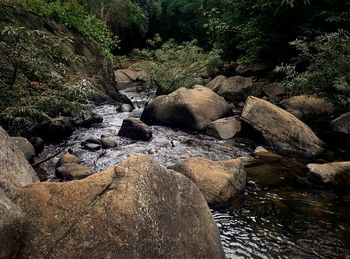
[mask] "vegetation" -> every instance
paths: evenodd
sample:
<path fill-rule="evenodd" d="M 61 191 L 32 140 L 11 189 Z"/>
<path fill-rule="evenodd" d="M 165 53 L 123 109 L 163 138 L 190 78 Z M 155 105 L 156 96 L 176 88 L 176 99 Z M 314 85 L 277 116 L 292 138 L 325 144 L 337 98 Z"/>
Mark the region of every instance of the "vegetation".
<path fill-rule="evenodd" d="M 134 64 L 133 67 L 137 69 L 141 69 L 147 72 L 150 76 L 151 86 L 156 88 L 158 94 L 166 94 L 175 90 L 180 87 L 191 87 L 197 84 L 203 84 L 204 78 L 208 77 L 208 71 L 212 68 L 216 66 L 220 59 L 219 53 L 216 49 L 210 52 L 206 52 L 195 44 L 197 42 L 185 42 L 181 44 L 177 44 L 172 40 L 171 40 L 161 45 L 161 47 L 154 50 L 150 49 L 136 50 L 132 53 L 133 58 L 143 60 Z M 153 47 L 160 39 L 150 42 Z"/>

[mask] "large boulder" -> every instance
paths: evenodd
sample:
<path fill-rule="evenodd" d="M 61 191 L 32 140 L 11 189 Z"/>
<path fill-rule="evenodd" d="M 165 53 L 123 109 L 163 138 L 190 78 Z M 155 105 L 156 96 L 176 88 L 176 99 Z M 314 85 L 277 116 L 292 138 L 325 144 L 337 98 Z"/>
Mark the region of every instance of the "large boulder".
<path fill-rule="evenodd" d="M 219 139 L 224 139 L 224 140 L 233 138 L 236 135 L 240 133 L 241 129 L 241 123 L 237 118 L 233 117 L 226 117 L 228 118 L 223 118 L 215 121 L 209 124 L 206 130 L 206 133 L 211 136 L 215 137 Z"/>
<path fill-rule="evenodd" d="M 25 138 L 23 137 L 11 137 L 11 138 L 14 143 L 23 153 L 25 157 L 28 161 L 31 161 L 32 159 L 36 154 L 34 146 Z"/>
<path fill-rule="evenodd" d="M 136 140 L 149 141 L 152 137 L 153 136 L 151 127 L 150 127 L 144 123 L 138 118 L 129 118 L 124 120 L 120 129 L 118 133 L 118 136 L 124 137 Z"/>
<path fill-rule="evenodd" d="M 39 180 L 35 172 L 28 162 L 23 153 L 19 148 L 12 140 L 5 131 L 0 126 L 0 187 L 7 188 L 13 188 L 19 186 L 24 186 L 29 185 L 38 181 Z"/>
<path fill-rule="evenodd" d="M 350 135 L 350 112 L 348 112 L 344 114 L 335 119 L 331 122 L 331 130 L 334 132 L 343 134 L 348 135 Z"/>
<path fill-rule="evenodd" d="M 162 124 L 176 127 L 180 127 L 193 130 L 203 130 L 207 127 L 209 123 L 223 117 L 229 116 L 232 112 L 230 105 L 222 98 L 209 89 L 203 86 L 196 86 L 192 89 L 180 88 L 168 95 L 164 96 L 159 96 L 153 100 L 150 104 L 146 106 L 144 112 L 142 113 L 141 120 L 150 125 L 158 124 Z"/>
<path fill-rule="evenodd" d="M 27 235 L 23 237 L 23 245 L 18 257 L 47 258 L 224 258 L 218 230 L 204 198 L 194 183 L 180 174 L 162 167 L 149 157 L 141 155 L 134 155 L 113 168 L 79 181 L 75 181 L 64 183 L 45 183 L 35 184 L 26 188 L 18 188 L 19 204 L 26 213 L 28 218 Z"/>
<path fill-rule="evenodd" d="M 21 209 L 8 198 L 4 191 L 0 187 L 0 249 L 0 258 L 15 258 L 18 252 L 20 244 L 19 240 L 20 240 L 21 235 L 23 227 L 24 218 L 25 218 L 24 214 Z"/>
<path fill-rule="evenodd" d="M 300 95 L 302 96 L 295 96 L 288 99 L 284 100 L 281 104 L 286 110 L 294 115 L 301 120 L 305 122 L 314 122 L 323 120 L 327 120 L 334 112 L 334 106 L 323 98 L 312 96 Z"/>
<path fill-rule="evenodd" d="M 350 186 L 350 161 L 346 162 L 337 162 L 322 164 L 308 164 L 307 167 L 312 175 L 323 183 L 335 186 Z"/>
<path fill-rule="evenodd" d="M 244 163 L 242 159 L 238 159 L 223 161 L 212 161 L 202 158 L 197 157 L 193 158 L 190 158 L 169 168 L 172 169 L 183 174 L 196 184 L 206 199 L 210 206 L 218 206 L 227 204 L 232 201 L 240 194 L 244 191 L 246 184 L 246 174 L 244 170 Z"/>
<path fill-rule="evenodd" d="M 249 124 L 258 131 L 260 132 L 270 145 L 284 152 L 298 154 L 309 156 L 313 156 L 321 152 L 323 143 L 314 133 L 309 127 L 293 115 L 286 111 L 264 100 L 250 96 L 247 100 L 244 107 L 242 115 L 243 120 Z"/>
<path fill-rule="evenodd" d="M 206 86 L 218 94 L 218 95 L 223 96 L 226 100 L 234 102 L 244 101 L 252 92 L 253 88 L 253 79 L 240 76 L 236 76 L 228 78 L 222 75 L 213 79 L 210 83 Z"/>

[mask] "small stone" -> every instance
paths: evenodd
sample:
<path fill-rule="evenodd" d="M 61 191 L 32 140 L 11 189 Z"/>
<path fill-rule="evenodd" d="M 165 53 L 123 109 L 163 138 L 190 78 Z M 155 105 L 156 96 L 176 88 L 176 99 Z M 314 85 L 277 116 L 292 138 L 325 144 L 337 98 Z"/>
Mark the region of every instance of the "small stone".
<path fill-rule="evenodd" d="M 83 142 L 82 144 L 82 148 L 90 151 L 97 151 L 101 149 L 101 145 L 99 144 L 89 143 Z"/>
<path fill-rule="evenodd" d="M 72 154 L 68 154 L 70 153 L 66 154 L 65 154 L 61 156 L 59 160 L 56 164 L 56 168 L 61 166 L 65 164 L 71 163 L 75 163 L 79 164 L 81 163 L 80 159 L 76 156 Z"/>
<path fill-rule="evenodd" d="M 75 163 L 67 163 L 69 164 L 64 164 L 64 165 L 57 168 L 56 169 L 56 176 L 61 179 L 64 180 L 80 180 L 95 173 L 97 173 L 85 165 L 83 165 Z"/>
<path fill-rule="evenodd" d="M 100 141 L 103 149 L 113 148 L 117 146 L 117 142 L 109 138 L 103 137 L 101 137 Z"/>
<path fill-rule="evenodd" d="M 126 112 L 132 112 L 134 108 L 133 107 L 132 105 L 128 104 L 123 104 L 116 110 L 119 112 L 123 112 L 121 113 Z"/>

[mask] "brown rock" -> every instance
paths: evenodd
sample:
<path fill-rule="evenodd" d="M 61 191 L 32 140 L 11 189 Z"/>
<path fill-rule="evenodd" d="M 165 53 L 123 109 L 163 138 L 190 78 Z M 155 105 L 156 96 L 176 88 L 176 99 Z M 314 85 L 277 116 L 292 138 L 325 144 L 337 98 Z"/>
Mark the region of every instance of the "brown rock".
<path fill-rule="evenodd" d="M 25 157 L 28 161 L 32 160 L 32 158 L 36 155 L 35 150 L 33 146 L 26 138 L 22 137 L 11 137 L 11 138 L 14 143 L 23 153 Z"/>
<path fill-rule="evenodd" d="M 321 152 L 323 143 L 306 124 L 302 122 L 293 115 L 282 109 L 268 102 L 258 98 L 250 96 L 247 100 L 242 115 L 243 119 L 263 135 L 266 140 L 273 146 L 281 151 L 300 154 L 308 156 L 312 156 Z"/>
<path fill-rule="evenodd" d="M 340 116 L 331 122 L 331 127 L 332 131 L 338 133 L 342 133 L 348 135 L 350 134 L 350 112 L 348 112 Z"/>
<path fill-rule="evenodd" d="M 95 173 L 97 173 L 96 172 L 85 165 L 74 163 L 66 163 L 56 168 L 56 172 L 55 172 L 57 177 L 64 180 L 79 180 L 87 177 Z"/>
<path fill-rule="evenodd" d="M 227 117 L 229 118 L 225 118 L 217 120 L 209 124 L 206 130 L 206 133 L 211 136 L 221 139 L 230 139 L 234 137 L 236 135 L 240 133 L 241 129 L 241 122 L 234 117 Z"/>
<path fill-rule="evenodd" d="M 19 204 L 27 214 L 29 222 L 19 257 L 47 258 L 225 258 L 219 236 L 219 232 L 204 198 L 195 185 L 185 177 L 173 171 L 162 168 L 150 158 L 142 155 L 134 155 L 117 166 L 108 170 L 89 177 L 83 180 L 64 183 L 41 183 L 17 190 L 19 197 Z"/>
<path fill-rule="evenodd" d="M 209 205 L 214 206 L 222 205 L 231 202 L 240 194 L 244 191 L 246 184 L 246 174 L 244 170 L 244 163 L 242 159 L 238 159 L 223 161 L 212 161 L 199 157 L 197 158 L 190 158 L 171 167 L 170 168 L 183 174 L 196 184 L 203 194 Z"/>
<path fill-rule="evenodd" d="M 138 118 L 129 118 L 124 120 L 120 130 L 119 129 L 118 136 L 119 136 L 128 138 L 136 140 L 149 141 L 152 137 L 152 131 L 151 127 L 150 127 L 144 123 Z"/>
<path fill-rule="evenodd" d="M 318 164 L 308 164 L 307 166 L 311 174 L 317 178 L 321 181 L 326 184 L 341 186 L 341 185 L 346 186 L 350 186 L 350 162 L 332 162 L 334 163 Z"/>
<path fill-rule="evenodd" d="M 68 163 L 74 163 L 79 164 L 81 163 L 80 159 L 76 156 L 72 154 L 67 153 L 67 154 L 62 155 L 56 164 L 56 168 Z"/>
<path fill-rule="evenodd" d="M 230 105 L 222 98 L 209 89 L 203 86 L 197 86 L 193 89 L 180 88 L 167 96 L 159 96 L 152 101 L 149 105 L 147 105 L 141 117 L 142 121 L 149 125 L 160 124 L 176 127 L 180 127 L 193 130 L 204 130 L 211 122 L 223 117 L 229 116 L 232 112 Z"/>

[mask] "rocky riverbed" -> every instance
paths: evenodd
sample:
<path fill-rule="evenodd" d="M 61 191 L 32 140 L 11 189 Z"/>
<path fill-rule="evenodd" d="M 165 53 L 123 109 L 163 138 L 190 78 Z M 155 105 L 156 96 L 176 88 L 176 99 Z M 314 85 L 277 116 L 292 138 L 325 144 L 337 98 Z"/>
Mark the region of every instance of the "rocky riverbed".
<path fill-rule="evenodd" d="M 350 195 L 346 193 L 315 184 L 311 181 L 305 165 L 313 161 L 282 157 L 268 162 L 261 160 L 256 165 L 246 168 L 247 176 L 247 186 L 244 196 L 232 206 L 211 210 L 220 229 L 221 238 L 227 258 L 260 258 L 313 257 L 346 257 L 350 252 Z M 213 160 L 221 160 L 252 155 L 256 144 L 249 140 L 242 138 L 235 138 L 228 140 L 220 140 L 206 135 L 160 126 L 152 126 L 153 137 L 150 142 L 132 140 L 116 136 L 125 118 L 141 116 L 145 104 L 155 96 L 152 92 L 146 93 L 135 88 L 129 88 L 122 91 L 132 100 L 136 109 L 131 112 L 118 113 L 114 105 L 106 105 L 95 107 L 94 112 L 104 118 L 103 123 L 87 129 L 77 129 L 67 141 L 59 145 L 46 147 L 43 157 L 58 150 L 66 152 L 70 149 L 81 159 L 82 163 L 98 171 L 111 167 L 134 153 L 141 153 L 151 156 L 162 165 L 167 167 L 190 157 L 198 156 Z M 81 149 L 81 143 L 87 139 L 93 137 L 99 138 L 102 134 L 116 141 L 118 146 L 110 149 L 102 149 L 94 152 Z M 51 173 L 48 178 L 49 181 L 57 181 L 54 172 L 54 166 L 59 158 L 55 158 L 45 164 Z M 323 157 L 318 162 L 327 162 L 327 158 Z"/>

